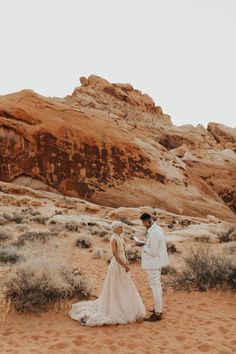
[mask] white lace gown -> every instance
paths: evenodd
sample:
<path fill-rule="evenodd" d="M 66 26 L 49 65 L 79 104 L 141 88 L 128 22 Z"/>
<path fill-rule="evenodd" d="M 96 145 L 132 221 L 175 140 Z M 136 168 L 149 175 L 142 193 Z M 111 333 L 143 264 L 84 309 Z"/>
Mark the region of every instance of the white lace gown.
<path fill-rule="evenodd" d="M 81 320 L 84 325 L 91 326 L 98 326 L 116 324 L 125 324 L 136 321 L 145 317 L 146 313 L 145 307 L 139 294 L 131 278 L 130 273 L 125 271 L 124 267 L 119 264 L 113 256 L 108 268 L 108 271 L 99 298 L 93 301 L 84 301 L 73 304 L 69 314 L 72 319 L 80 321 Z M 125 251 L 126 245 L 122 235 L 113 234 L 111 238 L 116 240 L 119 255 L 122 260 L 126 261 Z"/>

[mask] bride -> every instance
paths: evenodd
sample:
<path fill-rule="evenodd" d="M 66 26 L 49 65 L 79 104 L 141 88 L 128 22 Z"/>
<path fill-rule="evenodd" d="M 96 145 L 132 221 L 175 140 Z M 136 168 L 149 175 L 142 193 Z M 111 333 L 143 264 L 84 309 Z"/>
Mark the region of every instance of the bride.
<path fill-rule="evenodd" d="M 107 274 L 99 297 L 93 301 L 84 301 L 73 304 L 69 314 L 72 319 L 80 321 L 81 325 L 92 326 L 97 326 L 113 324 L 126 324 L 130 322 L 135 322 L 144 318 L 146 313 L 144 305 L 138 292 L 132 281 L 129 271 L 129 268 L 125 254 L 126 244 L 123 238 L 123 224 L 119 221 L 113 221 L 112 226 L 113 234 L 110 241 L 113 254 L 112 260 L 109 265 Z"/>

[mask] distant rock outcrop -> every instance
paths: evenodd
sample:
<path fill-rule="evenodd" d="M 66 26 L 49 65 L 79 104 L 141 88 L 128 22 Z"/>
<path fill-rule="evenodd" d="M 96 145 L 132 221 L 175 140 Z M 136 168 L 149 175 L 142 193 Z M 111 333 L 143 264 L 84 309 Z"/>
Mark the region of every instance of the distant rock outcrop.
<path fill-rule="evenodd" d="M 30 90 L 26 90 L 0 97 L 0 180 L 33 186 L 51 191 L 58 191 L 69 196 L 76 196 L 107 206 L 136 206 L 147 205 L 161 208 L 180 214 L 196 216 L 205 216 L 210 214 L 223 219 L 234 219 L 236 210 L 236 187 L 235 183 L 236 167 L 236 145 L 235 130 L 219 124 L 210 123 L 207 129 L 200 125 L 196 127 L 189 125 L 178 127 L 173 125 L 169 116 L 163 113 L 161 108 L 155 104 L 151 97 L 135 89 L 129 84 L 113 84 L 92 74 L 89 78 L 81 77 L 81 86 L 77 87 L 72 94 L 64 98 L 48 98 L 41 96 Z"/>

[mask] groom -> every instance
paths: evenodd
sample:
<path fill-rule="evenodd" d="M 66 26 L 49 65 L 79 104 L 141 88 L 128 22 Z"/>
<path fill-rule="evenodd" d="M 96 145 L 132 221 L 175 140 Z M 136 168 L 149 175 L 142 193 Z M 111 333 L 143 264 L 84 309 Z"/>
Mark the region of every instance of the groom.
<path fill-rule="evenodd" d="M 145 321 L 154 322 L 161 320 L 163 303 L 162 295 L 161 278 L 161 268 L 169 264 L 167 249 L 165 240 L 164 233 L 161 227 L 156 224 L 149 213 L 143 213 L 140 218 L 143 224 L 147 228 L 147 233 L 145 238 L 143 242 L 142 259 L 142 266 L 147 272 L 149 285 L 152 291 L 154 303 L 154 308 L 153 312 L 151 316 L 145 319 Z"/>

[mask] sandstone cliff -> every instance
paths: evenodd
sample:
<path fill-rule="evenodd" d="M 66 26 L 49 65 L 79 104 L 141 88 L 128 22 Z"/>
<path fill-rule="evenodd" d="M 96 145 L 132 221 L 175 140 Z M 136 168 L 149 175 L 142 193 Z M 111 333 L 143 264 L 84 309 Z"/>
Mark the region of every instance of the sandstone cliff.
<path fill-rule="evenodd" d="M 235 184 L 236 164 L 236 131 L 220 124 L 210 123 L 207 129 L 200 125 L 196 127 L 189 125 L 178 127 L 173 125 L 169 116 L 163 113 L 161 108 L 155 104 L 151 97 L 135 89 L 129 84 L 113 84 L 92 74 L 89 78 L 81 78 L 81 85 L 65 98 L 48 98 L 41 96 L 30 90 L 26 90 L 0 97 L 0 180 L 22 184 L 82 198 L 107 206 L 138 206 L 147 205 L 186 215 L 201 216 L 212 214 L 220 218 L 231 220 L 235 219 L 236 203 L 236 188 Z"/>

